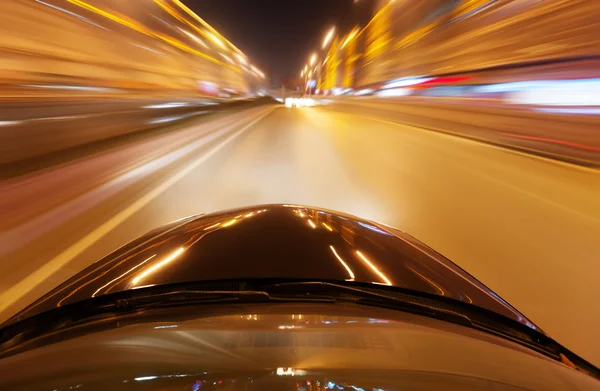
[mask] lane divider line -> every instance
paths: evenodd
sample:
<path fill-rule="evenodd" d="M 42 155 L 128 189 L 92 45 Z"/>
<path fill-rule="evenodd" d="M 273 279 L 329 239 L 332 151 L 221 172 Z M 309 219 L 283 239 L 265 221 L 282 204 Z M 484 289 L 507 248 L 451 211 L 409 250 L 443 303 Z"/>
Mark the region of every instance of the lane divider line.
<path fill-rule="evenodd" d="M 220 138 L 246 123 L 247 119 L 245 121 L 237 120 L 231 123 L 217 127 L 198 138 L 188 138 L 182 143 L 166 152 L 164 151 L 150 159 L 142 159 L 139 164 L 121 170 L 112 178 L 65 203 L 50 209 L 39 215 L 35 219 L 16 225 L 0 235 L 0 257 L 5 256 L 13 252 L 79 215 L 138 181 L 149 176 L 154 172 L 171 164 L 194 152 L 199 148 Z"/>
<path fill-rule="evenodd" d="M 31 274 L 8 289 L 0 295 L 0 314 L 4 311 L 15 301 L 24 296 L 70 261 L 90 247 L 156 198 L 222 149 L 231 142 L 272 112 L 274 108 L 271 108 L 220 143 L 212 149 L 179 171 L 138 199 L 132 204 L 118 213 L 70 246 Z"/>

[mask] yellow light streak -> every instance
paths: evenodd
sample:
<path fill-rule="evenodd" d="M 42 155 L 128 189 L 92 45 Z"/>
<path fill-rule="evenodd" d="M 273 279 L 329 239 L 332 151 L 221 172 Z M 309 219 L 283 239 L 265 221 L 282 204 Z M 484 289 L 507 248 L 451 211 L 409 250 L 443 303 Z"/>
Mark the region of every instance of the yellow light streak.
<path fill-rule="evenodd" d="M 91 297 L 95 297 L 99 292 L 109 285 L 125 276 L 126 275 L 135 270 L 156 256 L 156 254 L 153 255 L 137 265 L 109 282 L 101 287 L 93 293 Z"/>
<path fill-rule="evenodd" d="M 324 49 L 331 40 L 333 38 L 335 31 L 335 27 L 332 27 L 327 34 L 324 39 L 322 47 Z"/>
<path fill-rule="evenodd" d="M 338 254 L 333 246 L 330 246 L 330 248 L 333 253 L 338 260 L 344 267 L 347 271 L 350 277 L 351 278 L 346 280 L 352 281 L 355 279 L 355 275 L 354 274 L 350 268 L 342 259 Z"/>
<path fill-rule="evenodd" d="M 168 256 L 163 260 L 155 264 L 143 272 L 132 280 L 132 285 L 136 285 L 144 278 L 162 268 L 175 259 L 182 253 L 184 252 L 184 248 L 180 247 L 175 251 Z"/>
<path fill-rule="evenodd" d="M 196 50 L 173 38 L 163 34 L 155 32 L 136 22 L 115 14 L 103 10 L 89 4 L 81 0 L 66 0 L 71 3 L 92 12 L 107 18 L 148 36 L 157 38 L 179 49 L 198 56 L 222 66 L 230 68 L 238 72 L 241 72 L 241 70 L 229 64 L 227 64 L 211 56 Z M 155 1 L 160 4 L 158 0 Z"/>
<path fill-rule="evenodd" d="M 445 293 L 443 289 L 438 285 L 430 279 L 420 273 L 412 268 L 413 267 L 408 266 L 408 270 L 409 269 L 421 278 L 433 286 L 439 291 L 441 295 L 445 295 Z"/>
<path fill-rule="evenodd" d="M 357 26 L 347 37 L 341 47 L 343 48 L 351 41 L 355 38 L 359 31 L 359 29 Z"/>
<path fill-rule="evenodd" d="M 217 223 L 215 224 L 214 224 L 210 226 L 205 228 L 204 231 L 211 230 L 209 229 L 218 228 L 216 227 L 220 226 L 221 223 Z"/>
<path fill-rule="evenodd" d="M 239 49 L 216 30 L 200 17 L 190 9 L 186 6 L 179 0 L 172 0 L 174 4 L 175 4 L 190 16 L 201 24 L 217 37 L 219 37 L 229 45 L 233 49 L 242 55 L 244 53 Z"/>
<path fill-rule="evenodd" d="M 235 219 L 233 219 L 227 222 L 222 224 L 222 227 L 228 227 L 233 225 L 237 223 L 239 221 Z"/>
<path fill-rule="evenodd" d="M 356 253 L 367 266 L 368 266 L 384 281 L 386 285 L 392 285 L 391 281 L 370 261 L 359 251 L 357 249 Z"/>

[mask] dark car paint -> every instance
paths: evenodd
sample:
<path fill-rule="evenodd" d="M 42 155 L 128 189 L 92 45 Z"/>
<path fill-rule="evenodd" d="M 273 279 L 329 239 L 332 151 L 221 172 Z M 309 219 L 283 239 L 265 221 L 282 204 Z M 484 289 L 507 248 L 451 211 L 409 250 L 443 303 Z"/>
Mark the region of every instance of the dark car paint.
<path fill-rule="evenodd" d="M 58 287 L 13 318 L 9 323 L 62 306 L 105 294 L 152 285 L 225 279 L 284 278 L 327 280 L 348 280 L 400 287 L 446 297 L 475 305 L 503 315 L 539 331 L 530 321 L 486 287 L 456 265 L 405 233 L 376 223 L 341 213 L 295 205 L 264 205 L 186 218 L 150 232 L 89 267 Z"/>

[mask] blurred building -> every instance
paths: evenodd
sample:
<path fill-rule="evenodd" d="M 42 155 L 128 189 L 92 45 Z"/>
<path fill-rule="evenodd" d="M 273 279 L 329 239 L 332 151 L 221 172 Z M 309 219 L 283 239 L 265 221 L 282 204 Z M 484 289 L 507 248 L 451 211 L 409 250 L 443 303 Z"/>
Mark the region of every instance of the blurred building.
<path fill-rule="evenodd" d="M 0 70 L 0 89 L 8 90 L 10 86 L 41 86 L 39 91 L 51 91 L 56 95 L 62 91 L 117 95 L 121 97 L 144 95 L 167 95 L 188 96 L 217 94 L 222 90 L 230 90 L 243 94 L 253 92 L 265 79 L 266 75 L 250 63 L 250 59 L 239 49 L 178 0 L 143 1 L 83 0 L 48 0 L 44 1 L 0 1 L 0 47 L 4 53 Z M 21 90 L 17 96 L 27 95 Z"/>
<path fill-rule="evenodd" d="M 325 90 L 376 85 L 386 81 L 402 78 L 424 76 L 442 76 L 471 74 L 470 78 L 482 83 L 499 69 L 520 69 L 520 73 L 528 73 L 528 69 L 543 64 L 552 64 L 576 61 L 595 57 L 600 54 L 600 2 L 583 0 L 547 0 L 543 1 L 525 0 L 375 0 L 373 11 L 373 18 L 355 34 L 351 31 L 347 32 L 332 44 L 327 55 L 327 63 L 323 63 L 321 85 Z M 465 80 L 453 78 L 448 80 Z"/>

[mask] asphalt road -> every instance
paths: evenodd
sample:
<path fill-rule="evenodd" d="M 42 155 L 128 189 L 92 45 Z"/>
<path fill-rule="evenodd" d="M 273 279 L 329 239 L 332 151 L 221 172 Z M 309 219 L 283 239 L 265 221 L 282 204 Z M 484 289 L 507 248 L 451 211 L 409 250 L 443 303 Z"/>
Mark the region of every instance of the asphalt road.
<path fill-rule="evenodd" d="M 600 325 L 598 270 L 600 247 L 600 178 L 599 172 L 445 134 L 354 113 L 334 111 L 325 107 L 290 109 L 280 106 L 264 106 L 230 114 L 223 114 L 183 129 L 99 152 L 30 175 L 5 181 L 1 186 L 0 213 L 6 217 L 0 227 L 0 319 L 4 319 L 68 277 L 124 243 L 157 226 L 182 216 L 259 203 L 298 203 L 338 210 L 398 227 L 425 242 L 481 280 L 564 345 L 600 366 Z"/>

